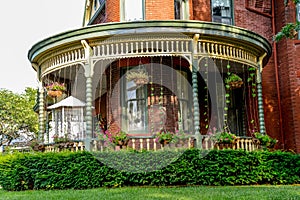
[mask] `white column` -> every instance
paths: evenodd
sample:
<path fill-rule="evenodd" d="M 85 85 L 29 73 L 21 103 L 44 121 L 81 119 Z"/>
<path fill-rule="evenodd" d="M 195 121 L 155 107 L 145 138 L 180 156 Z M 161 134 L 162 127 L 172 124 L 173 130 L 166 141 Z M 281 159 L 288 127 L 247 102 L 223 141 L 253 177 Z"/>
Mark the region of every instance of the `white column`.
<path fill-rule="evenodd" d="M 85 74 L 86 80 L 86 111 L 85 115 L 86 127 L 86 137 L 84 141 L 85 145 L 85 150 L 89 151 L 93 150 L 91 148 L 91 140 L 93 127 L 92 108 L 92 85 L 93 67 L 94 67 L 91 61 L 91 57 L 93 53 L 92 50 L 92 49 L 85 40 L 82 40 L 81 42 L 85 50 L 85 56 L 86 62 L 84 65 Z"/>

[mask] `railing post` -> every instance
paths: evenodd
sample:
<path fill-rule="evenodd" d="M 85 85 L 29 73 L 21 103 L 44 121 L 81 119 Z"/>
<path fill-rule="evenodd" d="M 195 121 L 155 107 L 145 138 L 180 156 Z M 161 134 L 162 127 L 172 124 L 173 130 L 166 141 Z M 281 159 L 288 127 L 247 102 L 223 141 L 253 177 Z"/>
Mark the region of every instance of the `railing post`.
<path fill-rule="evenodd" d="M 202 149 L 202 137 L 200 133 L 200 115 L 198 97 L 198 78 L 197 74 L 198 70 L 198 61 L 196 53 L 197 53 L 197 47 L 199 36 L 199 34 L 195 34 L 193 38 L 192 45 L 192 78 L 193 98 L 193 105 L 194 125 L 194 130 L 196 141 L 196 148 Z"/>
<path fill-rule="evenodd" d="M 265 129 L 264 112 L 263 104 L 262 87 L 262 83 L 261 85 L 262 80 L 261 76 L 262 68 L 262 64 L 263 58 L 267 55 L 265 54 L 259 58 L 257 74 L 257 90 L 258 104 L 259 122 L 260 132 L 263 134 L 265 134 Z"/>
<path fill-rule="evenodd" d="M 45 125 L 44 114 L 45 114 L 44 107 L 44 90 L 43 85 L 41 80 L 39 83 L 39 97 L 38 101 L 39 109 L 39 130 L 38 139 L 39 143 L 44 143 L 44 134 L 45 128 L 44 130 Z"/>
<path fill-rule="evenodd" d="M 93 127 L 92 110 L 92 85 L 93 67 L 94 67 L 92 62 L 91 61 L 91 57 L 93 54 L 92 48 L 91 48 L 85 40 L 82 40 L 81 42 L 85 50 L 85 56 L 86 62 L 84 66 L 86 81 L 86 112 L 85 116 L 86 126 L 86 137 L 84 142 L 85 144 L 85 150 L 89 151 L 93 150 L 91 148 L 91 140 Z"/>

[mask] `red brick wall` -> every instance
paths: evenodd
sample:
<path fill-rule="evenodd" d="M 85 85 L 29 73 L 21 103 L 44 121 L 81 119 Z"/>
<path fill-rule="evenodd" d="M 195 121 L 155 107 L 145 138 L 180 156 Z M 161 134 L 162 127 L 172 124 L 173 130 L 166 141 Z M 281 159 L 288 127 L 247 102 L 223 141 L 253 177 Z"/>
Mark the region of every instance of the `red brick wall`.
<path fill-rule="evenodd" d="M 162 19 L 166 20 L 170 19 L 174 19 L 174 0 L 145 0 L 146 11 L 146 20 L 160 20 Z"/>
<path fill-rule="evenodd" d="M 268 135 L 277 139 L 279 142 L 277 145 L 278 149 L 279 148 L 283 147 L 282 142 L 283 144 L 282 137 L 280 131 L 280 120 L 279 116 L 280 116 L 279 112 L 277 95 L 277 91 L 275 75 L 274 60 L 272 55 L 267 65 L 264 67 L 262 75 L 262 83 L 263 95 L 264 109 L 265 121 L 266 131 Z"/>
<path fill-rule="evenodd" d="M 291 149 L 296 150 L 296 152 L 300 153 L 300 107 L 299 105 L 300 101 L 300 97 L 295 91 L 300 84 L 299 78 L 297 76 L 297 71 L 300 70 L 300 58 L 299 60 L 300 52 L 299 54 L 300 48 L 299 43 L 300 41 L 296 40 L 288 40 L 284 39 L 277 44 L 278 60 L 278 65 L 280 81 L 280 91 L 281 99 L 282 119 L 283 135 L 285 142 L 285 149 Z M 295 6 L 289 1 L 288 6 L 284 6 L 283 1 L 278 1 L 276 4 L 276 31 L 279 31 L 286 23 L 295 22 Z"/>
<path fill-rule="evenodd" d="M 234 21 L 235 19 L 234 25 L 240 27 L 248 29 L 261 35 L 269 40 L 269 42 L 272 42 L 272 33 L 271 18 L 259 14 L 248 10 L 246 8 L 245 1 L 241 1 L 235 0 L 233 4 L 234 4 Z"/>
<path fill-rule="evenodd" d="M 292 55 L 293 55 L 294 59 L 294 65 L 292 66 L 290 78 L 292 83 L 291 84 L 291 90 L 292 96 L 293 108 L 294 120 L 293 118 L 294 126 L 295 142 L 296 150 L 299 154 L 300 150 L 300 52 L 300 41 L 296 40 L 293 45 L 294 47 Z"/>
<path fill-rule="evenodd" d="M 207 21 L 211 21 L 211 11 L 210 2 L 212 1 L 202 0 L 193 0 L 192 2 L 193 8 L 192 12 L 191 19 L 196 20 Z"/>
<path fill-rule="evenodd" d="M 107 18 L 107 22 L 120 22 L 120 0 L 106 0 L 106 4 Z"/>

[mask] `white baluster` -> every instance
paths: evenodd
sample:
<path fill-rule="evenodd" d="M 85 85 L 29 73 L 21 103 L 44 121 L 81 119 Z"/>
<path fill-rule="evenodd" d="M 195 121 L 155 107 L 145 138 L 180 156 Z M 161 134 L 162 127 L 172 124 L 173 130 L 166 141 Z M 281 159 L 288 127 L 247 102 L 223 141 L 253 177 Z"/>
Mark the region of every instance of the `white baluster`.
<path fill-rule="evenodd" d="M 132 149 L 135 149 L 135 139 L 132 139 Z"/>
<path fill-rule="evenodd" d="M 138 53 L 140 51 L 139 47 L 139 43 L 137 41 L 135 44 L 135 48 L 136 52 L 134 53 Z"/>
<path fill-rule="evenodd" d="M 105 54 L 104 44 L 101 45 L 102 52 L 100 53 L 103 53 L 99 56 L 104 56 Z"/>
<path fill-rule="evenodd" d="M 121 55 L 125 54 L 123 52 L 123 43 L 119 44 L 121 45 Z"/>
<path fill-rule="evenodd" d="M 126 46 L 126 53 L 125 51 L 126 55 L 129 51 L 128 47 L 129 48 L 128 46 L 130 45 L 126 42 L 125 44 Z"/>
<path fill-rule="evenodd" d="M 141 48 L 140 52 L 143 53 L 144 53 L 144 43 L 145 42 L 141 41 Z"/>
<path fill-rule="evenodd" d="M 111 55 L 115 55 L 114 48 L 113 44 L 109 45 L 111 46 L 111 52 L 110 50 L 111 54 Z"/>
<path fill-rule="evenodd" d="M 183 52 L 188 52 L 189 50 L 189 41 L 185 41 L 185 51 Z M 199 51 L 197 48 L 197 53 Z"/>
<path fill-rule="evenodd" d="M 133 54 L 134 53 L 133 48 L 133 42 L 131 42 L 130 45 L 130 53 Z"/>
<path fill-rule="evenodd" d="M 109 44 L 107 44 L 106 47 L 106 55 L 110 55 L 109 46 Z"/>
<path fill-rule="evenodd" d="M 150 52 L 149 51 L 148 49 L 149 47 L 149 41 L 146 41 L 146 53 Z"/>
<path fill-rule="evenodd" d="M 210 48 L 210 47 L 209 43 L 206 43 L 206 49 L 208 54 L 210 54 L 211 53 Z"/>
<path fill-rule="evenodd" d="M 143 148 L 143 139 L 138 140 L 140 141 L 140 149 L 142 152 Z"/>
<path fill-rule="evenodd" d="M 147 150 L 150 150 L 150 141 L 148 137 L 146 140 L 147 148 Z"/>
<path fill-rule="evenodd" d="M 153 54 L 154 50 L 154 44 L 152 40 L 151 42 L 151 51 Z"/>

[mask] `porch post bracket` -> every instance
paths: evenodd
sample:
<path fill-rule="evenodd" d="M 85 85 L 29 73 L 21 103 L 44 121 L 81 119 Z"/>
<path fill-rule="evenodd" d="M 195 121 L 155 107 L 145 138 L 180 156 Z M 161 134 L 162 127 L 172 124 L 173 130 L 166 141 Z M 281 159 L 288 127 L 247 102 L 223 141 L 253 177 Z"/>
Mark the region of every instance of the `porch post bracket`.
<path fill-rule="evenodd" d="M 85 150 L 90 151 L 91 151 L 91 145 L 92 129 L 93 125 L 92 124 L 92 81 L 93 71 L 94 65 L 93 67 L 93 62 L 91 62 L 91 58 L 93 54 L 92 48 L 89 45 L 85 40 L 81 40 L 81 42 L 84 48 L 85 52 L 85 57 L 86 61 L 84 65 L 85 74 L 86 80 L 86 112 L 85 116 L 86 126 L 86 135 L 84 143 L 85 143 Z"/>
<path fill-rule="evenodd" d="M 266 133 L 265 129 L 264 112 L 263 104 L 262 87 L 262 75 L 261 77 L 262 70 L 263 60 L 266 55 L 266 53 L 260 57 L 259 58 L 258 63 L 257 78 L 256 83 L 257 81 L 257 90 L 258 104 L 259 122 L 260 131 L 263 135 L 264 134 Z"/>
<path fill-rule="evenodd" d="M 193 38 L 192 45 L 192 69 L 192 78 L 193 98 L 193 106 L 194 112 L 193 110 L 194 118 L 194 128 L 196 143 L 196 148 L 202 149 L 202 138 L 200 132 L 200 116 L 198 98 L 198 82 L 197 75 L 198 67 L 197 46 L 199 38 L 199 34 L 195 34 Z"/>
<path fill-rule="evenodd" d="M 41 143 L 45 142 L 44 141 L 44 130 L 45 132 L 44 125 L 44 121 L 45 123 L 44 116 L 44 111 L 45 113 L 44 104 L 44 90 L 41 76 L 41 70 L 37 63 L 32 63 L 32 66 L 37 69 L 37 76 L 39 82 L 38 87 L 39 92 L 38 95 L 39 95 L 38 102 L 39 107 L 38 111 L 39 125 L 38 142 Z"/>

